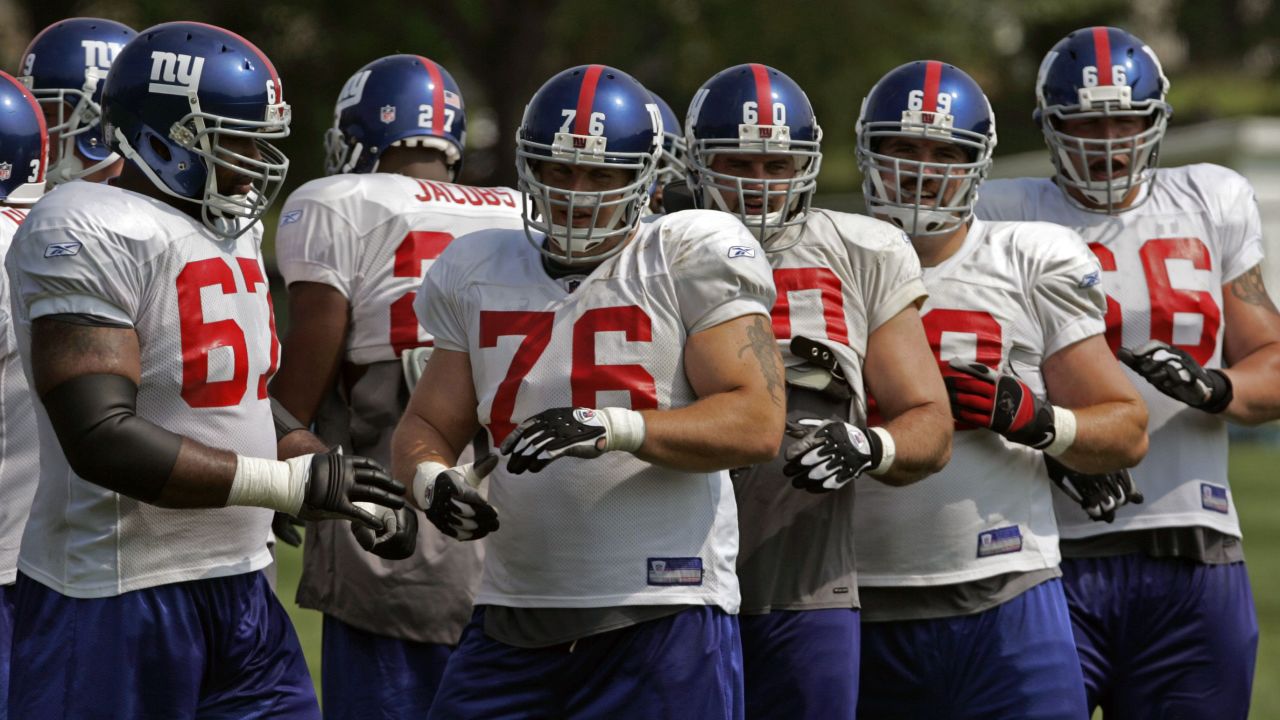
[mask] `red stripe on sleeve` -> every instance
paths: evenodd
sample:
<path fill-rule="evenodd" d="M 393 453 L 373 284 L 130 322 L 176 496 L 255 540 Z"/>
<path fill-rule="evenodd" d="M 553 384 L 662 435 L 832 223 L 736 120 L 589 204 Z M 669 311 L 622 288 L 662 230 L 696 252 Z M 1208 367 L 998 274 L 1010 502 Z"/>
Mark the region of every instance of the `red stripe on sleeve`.
<path fill-rule="evenodd" d="M 1092 31 L 1095 51 L 1095 64 L 1097 69 L 1099 85 L 1113 85 L 1111 52 L 1108 29 L 1104 27 L 1094 27 Z"/>
<path fill-rule="evenodd" d="M 580 89 L 574 124 L 574 134 L 581 135 L 589 135 L 589 121 L 593 106 L 598 82 L 603 66 L 597 64 L 593 64 L 588 67 Z"/>

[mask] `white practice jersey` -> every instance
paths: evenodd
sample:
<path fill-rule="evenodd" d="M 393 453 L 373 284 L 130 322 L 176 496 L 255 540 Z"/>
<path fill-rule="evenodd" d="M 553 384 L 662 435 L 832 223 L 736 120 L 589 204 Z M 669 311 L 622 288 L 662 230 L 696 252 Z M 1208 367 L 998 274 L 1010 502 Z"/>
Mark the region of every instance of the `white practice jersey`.
<path fill-rule="evenodd" d="M 39 474 L 39 444 L 28 381 L 23 371 L 10 310 L 10 294 L 6 273 L 0 272 L 0 585 L 10 584 L 15 581 L 19 546 Z M 27 209 L 3 208 L 0 212 L 0 260 L 8 254 L 14 234 L 27 215 Z"/>
<path fill-rule="evenodd" d="M 845 402 L 788 386 L 788 420 L 830 416 L 862 423 L 866 417 L 863 372 L 869 335 L 903 310 L 926 298 L 919 260 L 906 235 L 898 228 L 867 216 L 813 209 L 802 225 L 791 227 L 770 245 L 781 250 L 767 252 L 777 292 L 771 320 L 785 362 L 789 367 L 804 362 L 788 350 L 792 338 L 802 336 L 822 343 L 836 353 L 855 398 Z M 744 613 L 855 606 L 856 596 L 853 523 L 854 488 L 818 495 L 792 490 L 782 471 L 785 449 L 794 440 L 787 437 L 777 458 L 735 475 L 735 491 L 739 505 L 741 544 L 739 567 Z"/>
<path fill-rule="evenodd" d="M 572 406 L 666 409 L 690 405 L 697 399 L 684 372 L 684 347 L 689 336 L 735 318 L 768 312 L 774 301 L 774 287 L 763 251 L 735 216 L 701 209 L 647 218 L 623 250 L 594 269 L 572 293 L 545 272 L 540 254 L 521 231 L 486 231 L 453 243 L 428 272 L 416 304 L 420 319 L 440 348 L 469 354 L 480 419 L 497 445 L 523 420 L 547 409 Z M 727 472 L 684 472 L 650 465 L 629 453 L 613 452 L 596 459 L 561 458 L 541 472 L 510 475 L 504 461 L 489 478 L 489 500 L 501 514 L 502 528 L 489 536 L 478 604 L 560 608 L 674 604 L 716 605 L 736 613 L 740 598 L 734 567 L 738 545 L 736 506 Z"/>
<path fill-rule="evenodd" d="M 345 359 L 359 365 L 396 359 L 404 349 L 430 345 L 431 337 L 420 329 L 412 305 L 425 272 L 454 237 L 488 228 L 522 228 L 520 193 L 507 188 L 481 188 L 415 179 L 395 174 L 378 173 L 365 175 L 345 174 L 310 181 L 291 194 L 282 211 L 276 243 L 277 262 L 286 283 L 313 282 L 333 287 L 346 296 L 352 311 Z"/>
<path fill-rule="evenodd" d="M 141 418 L 202 443 L 248 456 L 276 458 L 275 436 L 266 389 L 279 355 L 260 247 L 260 224 L 231 242 L 218 239 L 197 220 L 165 203 L 110 186 L 77 181 L 60 187 L 37 203 L 19 232 L 7 261 L 13 292 L 17 334 L 29 380 L 31 320 L 53 314 L 75 314 L 134 328 L 139 340 L 142 368 L 136 409 Z M 243 573 L 263 568 L 271 561 L 266 546 L 272 512 L 262 508 L 166 509 L 131 499 L 79 478 L 69 466 L 42 406 L 37 403 L 42 471 L 18 558 L 21 572 L 63 594 L 74 597 L 106 597 L 156 585 Z"/>
<path fill-rule="evenodd" d="M 1224 334 L 1222 288 L 1263 261 L 1261 223 L 1257 203 L 1248 181 L 1233 171 L 1213 164 L 1154 170 L 1157 177 L 1142 190 L 1150 194 L 1131 209 L 1114 216 L 1087 211 L 1076 204 L 1049 179 L 994 180 L 984 185 L 978 212 L 983 217 L 1005 220 L 1043 220 L 1069 227 L 1081 235 L 1102 263 L 1102 286 L 1108 297 L 1107 338 L 1113 351 L 1119 347 L 1137 348 L 1153 338 L 1181 347 L 1205 367 L 1223 368 L 1222 347 Z M 1130 472 L 1146 498 L 1144 504 L 1119 507 L 1114 524 L 1095 523 L 1072 501 L 1055 491 L 1060 530 L 1064 538 L 1082 538 L 1104 533 L 1170 527 L 1206 527 L 1237 538 L 1241 534 L 1234 501 L 1228 485 L 1228 442 L 1226 421 L 1222 417 L 1196 410 L 1167 396 L 1126 368 L 1149 410 L 1149 449 L 1145 459 Z"/>
<path fill-rule="evenodd" d="M 890 487 L 865 476 L 857 481 L 856 521 L 859 583 L 864 586 L 930 586 L 966 582 L 1011 572 L 1039 570 L 1056 566 L 1060 559 L 1051 488 L 1040 451 L 1010 442 L 988 429 L 964 429 L 955 433 L 950 463 L 940 472 L 907 487 Z M 959 374 L 946 364 L 953 358 L 985 364 L 995 370 L 1018 375 L 1041 398 L 1046 394 L 1040 366 L 1055 352 L 1104 331 L 1105 300 L 1099 286 L 1098 263 L 1074 232 L 1049 223 L 990 223 L 974 219 L 962 248 L 941 264 L 923 271 L 929 294 L 921 320 L 945 376 Z"/>

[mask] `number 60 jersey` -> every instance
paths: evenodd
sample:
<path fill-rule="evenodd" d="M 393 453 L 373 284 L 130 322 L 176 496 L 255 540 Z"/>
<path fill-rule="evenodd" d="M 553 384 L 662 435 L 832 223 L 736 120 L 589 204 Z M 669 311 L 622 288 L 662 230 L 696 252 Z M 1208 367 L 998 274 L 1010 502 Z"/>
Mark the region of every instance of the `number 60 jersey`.
<path fill-rule="evenodd" d="M 685 373 L 685 344 L 690 336 L 736 318 L 756 314 L 768 318 L 775 294 L 770 268 L 759 245 L 734 216 L 714 211 L 690 210 L 644 220 L 624 249 L 595 268 L 572 292 L 545 272 L 540 253 L 521 230 L 483 231 L 455 240 L 429 270 L 414 308 L 439 349 L 468 353 L 473 381 L 478 418 L 498 445 L 522 420 L 553 407 L 668 409 L 687 406 L 698 400 Z M 736 507 L 727 471 L 686 472 L 651 465 L 628 453 L 612 452 L 595 459 L 561 458 L 538 473 L 510 475 L 504 462 L 489 477 L 489 499 L 501 514 L 502 528 L 488 536 L 478 604 L 530 607 L 575 608 L 681 604 L 717 605 L 732 614 L 741 602 L 734 568 L 738 543 Z"/>
<path fill-rule="evenodd" d="M 1102 289 L 1107 293 L 1107 340 L 1113 352 L 1122 345 L 1133 349 L 1153 339 L 1181 347 L 1205 367 L 1222 368 L 1223 316 L 1222 287 L 1258 264 L 1263 258 L 1259 212 L 1249 183 L 1235 172 L 1218 166 L 1204 164 L 1159 170 L 1132 208 L 1114 216 L 1083 210 L 1049 179 L 993 180 L 984 185 L 977 215 L 988 219 L 1048 221 L 1071 228 L 1082 236 L 1102 264 Z M 1056 510 L 1063 539 L 1081 538 L 1109 532 L 1174 527 L 1207 527 L 1236 538 L 1241 533 L 1227 478 L 1227 430 L 1224 418 L 1193 409 L 1163 394 L 1126 368 L 1128 375 L 1148 406 L 1150 449 L 1145 459 L 1130 472 L 1146 499 L 1144 504 L 1121 506 L 1112 525 L 1091 522 L 1081 509 L 1055 490 Z"/>
<path fill-rule="evenodd" d="M 122 189 L 86 182 L 63 184 L 35 205 L 16 237 L 6 262 L 12 284 L 17 336 L 27 375 L 31 376 L 30 321 L 58 313 L 86 316 L 104 324 L 133 328 L 138 337 L 141 370 L 136 412 L 145 420 L 209 446 L 248 456 L 275 459 L 276 447 L 266 385 L 276 368 L 279 350 L 261 256 L 259 224 L 233 240 L 220 240 L 193 217 L 160 201 Z M 109 597 L 156 585 L 245 573 L 265 567 L 271 561 L 266 545 L 272 511 L 260 508 L 166 509 L 135 500 L 79 478 L 70 467 L 43 409 L 37 402 L 40 443 L 40 478 L 18 558 L 21 572 L 68 597 Z"/>

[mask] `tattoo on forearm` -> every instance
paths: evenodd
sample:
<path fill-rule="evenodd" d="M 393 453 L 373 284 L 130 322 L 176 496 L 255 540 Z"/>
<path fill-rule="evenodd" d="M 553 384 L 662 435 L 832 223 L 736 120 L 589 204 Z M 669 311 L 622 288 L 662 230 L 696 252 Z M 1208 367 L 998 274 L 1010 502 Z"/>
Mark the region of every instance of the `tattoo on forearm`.
<path fill-rule="evenodd" d="M 776 405 L 783 406 L 785 402 L 784 397 L 784 383 L 775 360 L 777 356 L 776 340 L 771 331 L 768 321 L 760 316 L 756 316 L 753 323 L 747 328 L 748 343 L 740 348 L 738 356 L 742 357 L 747 352 L 753 353 L 760 366 L 770 397 Z"/>
<path fill-rule="evenodd" d="M 1276 313 L 1276 308 L 1266 290 L 1262 276 L 1261 265 L 1257 265 L 1231 283 L 1231 289 L 1234 296 L 1246 303 L 1266 308 Z"/>

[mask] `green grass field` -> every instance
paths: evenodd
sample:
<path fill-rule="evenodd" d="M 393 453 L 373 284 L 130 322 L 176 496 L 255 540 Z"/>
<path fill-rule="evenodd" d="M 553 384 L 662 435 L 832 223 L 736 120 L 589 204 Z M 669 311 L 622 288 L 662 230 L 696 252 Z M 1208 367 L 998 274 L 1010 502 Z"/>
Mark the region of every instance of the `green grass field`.
<path fill-rule="evenodd" d="M 1277 471 L 1280 467 L 1280 447 L 1235 443 L 1231 455 L 1231 481 L 1245 536 L 1245 546 L 1261 631 L 1261 636 L 1251 715 L 1254 720 L 1280 719 L 1280 668 L 1280 484 L 1277 480 Z M 321 618 L 319 613 L 297 607 L 294 599 L 300 568 L 301 551 L 285 546 L 279 555 L 278 593 L 295 622 L 315 683 L 319 686 Z"/>

